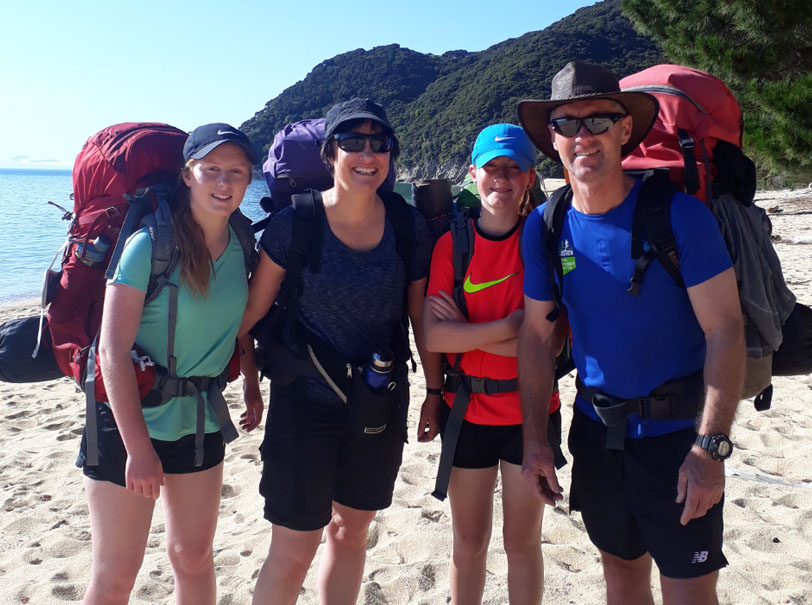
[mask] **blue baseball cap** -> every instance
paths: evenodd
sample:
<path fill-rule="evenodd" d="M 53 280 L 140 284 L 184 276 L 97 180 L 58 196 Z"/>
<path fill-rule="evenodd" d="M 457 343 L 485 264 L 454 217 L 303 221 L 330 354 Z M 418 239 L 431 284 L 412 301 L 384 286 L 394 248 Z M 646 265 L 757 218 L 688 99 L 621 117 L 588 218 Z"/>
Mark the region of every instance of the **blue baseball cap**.
<path fill-rule="evenodd" d="M 184 146 L 183 152 L 185 161 L 192 159 L 198 160 L 203 158 L 220 145 L 226 143 L 231 143 L 242 149 L 252 164 L 258 164 L 257 155 L 248 138 L 243 132 L 225 123 L 212 123 L 198 127 L 191 132 Z"/>
<path fill-rule="evenodd" d="M 522 171 L 526 172 L 535 164 L 536 148 L 523 129 L 519 126 L 503 123 L 489 126 L 480 132 L 474 144 L 471 158 L 472 164 L 478 167 L 484 166 L 488 162 L 496 157 L 505 156 L 514 160 Z"/>

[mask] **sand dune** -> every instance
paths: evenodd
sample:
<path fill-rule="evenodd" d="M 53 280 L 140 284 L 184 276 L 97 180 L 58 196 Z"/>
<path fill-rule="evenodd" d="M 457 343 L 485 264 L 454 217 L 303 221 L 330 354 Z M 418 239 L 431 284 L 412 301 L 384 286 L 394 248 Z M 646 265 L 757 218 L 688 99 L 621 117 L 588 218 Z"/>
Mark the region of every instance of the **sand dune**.
<path fill-rule="evenodd" d="M 3 511 L 0 522 L 0 602 L 40 604 L 80 601 L 88 579 L 91 554 L 89 524 L 80 471 L 73 466 L 83 426 L 83 396 L 72 383 L 64 379 L 55 382 L 23 385 L 0 383 L 0 485 Z M 731 565 L 720 573 L 720 602 L 737 604 L 812 603 L 812 377 L 776 378 L 773 409 L 759 414 L 748 401 L 742 402 L 732 436 L 737 449 L 727 468 L 725 551 Z M 392 507 L 380 513 L 370 529 L 366 567 L 359 604 L 444 604 L 448 598 L 448 561 L 451 537 L 449 504 L 431 497 L 440 443 L 419 444 L 412 438 L 406 449 Z M 268 548 L 271 527 L 262 518 L 262 502 L 257 492 L 260 467 L 258 450 L 262 431 L 240 437 L 227 451 L 219 527 L 214 542 L 219 604 L 249 604 L 254 581 Z M 569 515 L 567 501 L 546 510 L 543 531 L 547 603 L 590 604 L 603 601 L 603 582 L 597 552 L 587 539 L 579 514 Z M 812 211 L 811 190 L 760 193 L 757 199 L 761 206 L 781 210 L 771 214 L 786 278 L 801 303 L 812 304 Z M 163 518 L 159 500 L 144 562 L 130 602 L 140 604 L 172 603 L 173 586 L 171 570 L 164 551 Z M 507 603 L 507 570 L 500 532 L 501 504 L 497 496 L 495 528 L 489 552 L 485 604 Z M 425 384 L 414 376 L 409 433 L 413 436 Z M 299 603 L 318 603 L 316 570 L 310 570 Z M 0 321 L 33 314 L 33 304 L 15 304 L 0 309 Z M 574 390 L 571 378 L 563 380 L 562 395 L 566 427 Z M 232 385 L 226 394 L 235 418 L 241 412 L 240 389 Z M 560 475 L 565 488 L 569 487 L 568 466 Z"/>

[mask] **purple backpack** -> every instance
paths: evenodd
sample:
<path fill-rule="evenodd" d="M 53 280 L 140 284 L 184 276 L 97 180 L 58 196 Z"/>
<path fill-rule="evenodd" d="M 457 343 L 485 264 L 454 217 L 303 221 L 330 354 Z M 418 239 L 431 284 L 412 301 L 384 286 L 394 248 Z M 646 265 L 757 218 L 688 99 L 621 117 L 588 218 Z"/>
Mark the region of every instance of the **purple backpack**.
<path fill-rule="evenodd" d="M 273 210 L 277 210 L 291 204 L 291 195 L 311 189 L 322 191 L 333 186 L 333 178 L 321 159 L 320 152 L 324 137 L 325 121 L 322 117 L 318 119 L 307 119 L 287 125 L 275 135 L 273 142 L 269 149 L 267 160 L 263 163 L 263 170 L 273 204 Z M 380 190 L 393 191 L 395 176 L 394 162 L 390 160 L 389 173 Z"/>

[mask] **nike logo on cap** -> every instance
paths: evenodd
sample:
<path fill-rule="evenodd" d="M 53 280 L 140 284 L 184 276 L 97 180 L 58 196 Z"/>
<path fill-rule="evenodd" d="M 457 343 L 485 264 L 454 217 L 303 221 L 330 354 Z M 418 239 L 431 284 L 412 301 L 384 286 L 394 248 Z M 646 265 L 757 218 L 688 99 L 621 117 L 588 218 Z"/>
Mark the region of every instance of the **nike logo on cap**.
<path fill-rule="evenodd" d="M 476 293 L 491 287 L 497 285 L 518 274 L 518 272 L 516 272 L 506 276 L 495 280 L 478 283 L 473 283 L 469 273 L 463 285 L 464 292 L 471 294 Z"/>
<path fill-rule="evenodd" d="M 515 140 L 515 137 L 504 136 L 506 137 L 495 136 L 494 139 L 495 142 L 501 142 L 511 140 Z"/>
<path fill-rule="evenodd" d="M 238 134 L 232 131 L 224 130 L 218 130 L 217 133 L 217 135 L 221 135 L 220 136 L 228 134 L 231 135 L 238 136 Z"/>

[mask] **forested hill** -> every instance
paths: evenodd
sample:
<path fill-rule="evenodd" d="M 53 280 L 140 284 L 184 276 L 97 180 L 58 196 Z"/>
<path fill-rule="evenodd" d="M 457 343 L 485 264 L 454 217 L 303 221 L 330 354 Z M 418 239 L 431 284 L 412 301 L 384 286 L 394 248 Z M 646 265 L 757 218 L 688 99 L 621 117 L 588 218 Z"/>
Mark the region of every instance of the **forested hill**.
<path fill-rule="evenodd" d="M 482 126 L 499 121 L 517 122 L 516 103 L 522 98 L 549 98 L 551 77 L 570 60 L 584 60 L 610 66 L 620 77 L 666 60 L 653 41 L 635 31 L 630 21 L 621 14 L 619 0 L 606 0 L 593 6 L 584 8 L 544 29 L 502 42 L 480 52 L 450 51 L 440 55 L 424 54 L 393 44 L 368 50 L 360 49 L 339 55 L 320 63 L 301 81 L 288 88 L 242 125 L 262 155 L 266 154 L 275 133 L 286 124 L 300 119 L 323 116 L 333 103 L 356 96 L 369 97 L 384 105 L 400 139 L 402 152 L 398 165 L 399 178 L 408 179 L 442 176 L 459 180 L 467 167 L 474 138 Z"/>

